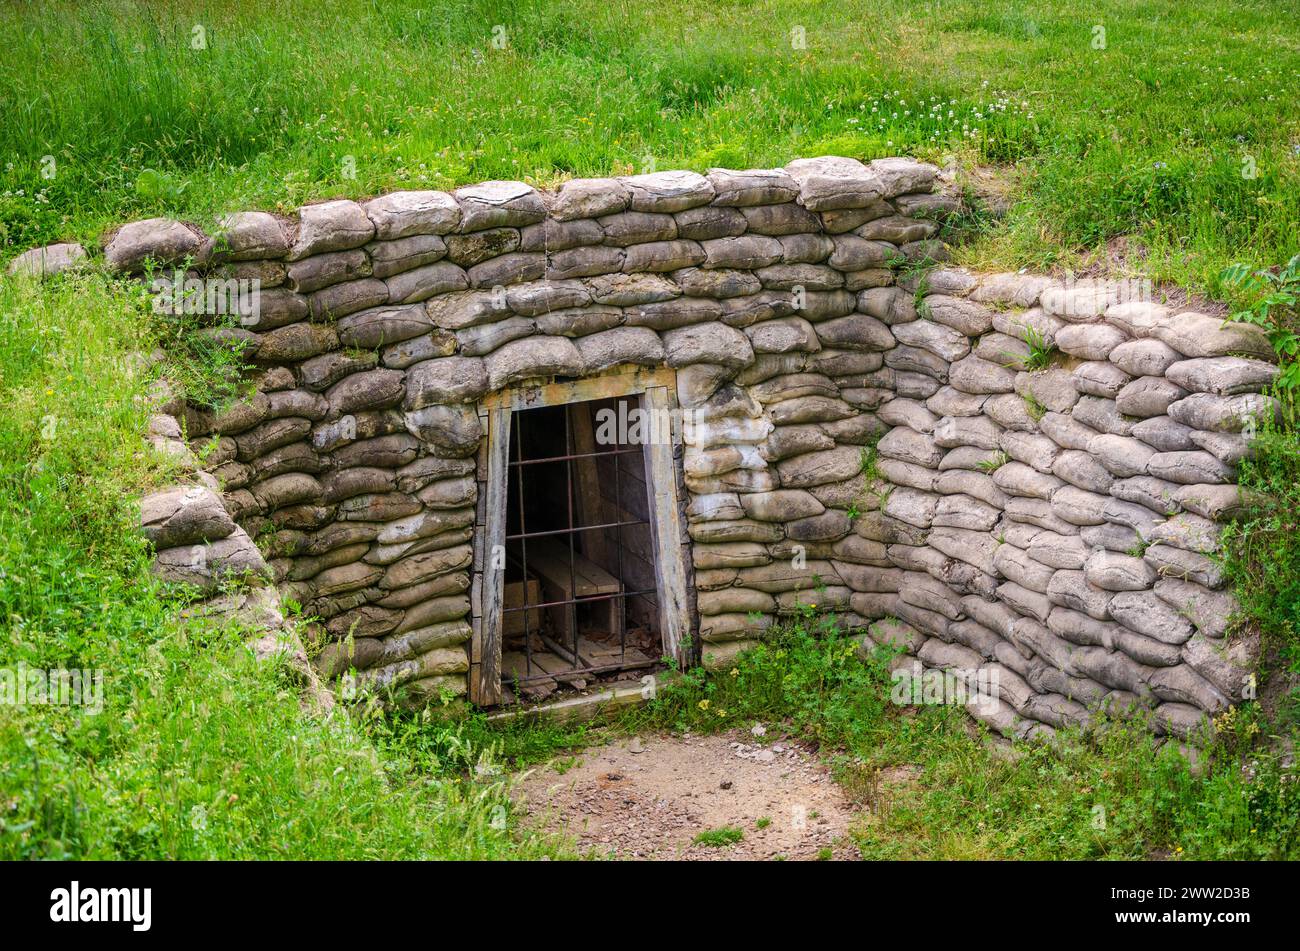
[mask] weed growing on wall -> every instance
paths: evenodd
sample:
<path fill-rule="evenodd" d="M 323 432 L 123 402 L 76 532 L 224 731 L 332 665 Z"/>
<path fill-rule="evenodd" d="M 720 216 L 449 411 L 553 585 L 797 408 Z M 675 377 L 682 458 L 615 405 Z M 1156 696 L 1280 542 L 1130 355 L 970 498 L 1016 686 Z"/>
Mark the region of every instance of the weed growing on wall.
<path fill-rule="evenodd" d="M 1029 371 L 1042 370 L 1051 367 L 1056 359 L 1058 352 L 1055 346 L 1047 341 L 1041 332 L 1032 327 L 1025 327 L 1023 339 L 1029 350 L 1028 355 L 1022 360 L 1022 369 Z"/>
<path fill-rule="evenodd" d="M 1295 420 L 1295 403 L 1300 391 L 1300 253 L 1283 265 L 1273 269 L 1251 269 L 1248 265 L 1236 264 L 1224 270 L 1219 278 L 1225 287 L 1246 297 L 1248 305 L 1232 315 L 1235 320 L 1253 324 L 1264 329 L 1282 364 L 1281 371 L 1275 385 L 1277 395 L 1285 401 L 1290 419 Z"/>

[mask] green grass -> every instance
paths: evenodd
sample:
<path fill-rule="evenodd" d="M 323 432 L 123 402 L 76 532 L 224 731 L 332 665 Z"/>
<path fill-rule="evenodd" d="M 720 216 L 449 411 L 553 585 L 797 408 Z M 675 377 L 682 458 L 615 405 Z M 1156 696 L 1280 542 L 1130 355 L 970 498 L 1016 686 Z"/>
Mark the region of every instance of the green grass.
<path fill-rule="evenodd" d="M 892 702 L 887 651 L 863 655 L 856 640 L 846 637 L 833 619 L 810 611 L 772 631 L 769 642 L 739 656 L 731 669 L 712 674 L 693 669 L 659 691 L 655 700 L 606 724 L 567 726 L 541 721 L 519 721 L 505 731 L 489 726 L 482 714 L 458 711 L 443 719 L 386 721 L 382 732 L 403 750 L 426 750 L 434 771 L 478 773 L 474 752 L 486 748 L 504 768 L 519 769 L 544 762 L 565 766 L 589 746 L 648 732 L 707 734 L 764 723 L 770 742 L 789 736 L 815 743 L 860 814 L 850 834 L 862 857 L 878 859 L 1294 859 L 1300 856 L 1300 797 L 1282 751 L 1259 740 L 1275 730 L 1292 728 L 1265 720 L 1260 704 L 1250 702 L 1216 719 L 1217 737 L 1194 768 L 1174 744 L 1160 742 L 1141 724 L 1099 721 L 1097 729 L 1060 731 L 1056 745 L 1012 745 L 996 740 L 955 705 L 900 706 Z M 743 840 L 743 828 L 729 826 L 700 831 L 693 841 L 718 848 Z M 906 766 L 910 780 L 891 784 L 888 776 Z M 757 831 L 770 825 L 770 816 L 754 820 Z"/>
<path fill-rule="evenodd" d="M 1291 726 L 1300 726 L 1300 679 L 1300 521 L 1300 442 L 1294 429 L 1280 431 L 1269 426 L 1255 440 L 1256 458 L 1242 462 L 1240 483 L 1259 494 L 1262 502 L 1225 529 L 1224 538 L 1228 575 L 1245 617 L 1258 627 L 1264 639 L 1266 667 L 1290 677 L 1291 691 L 1281 698 L 1278 714 Z"/>
<path fill-rule="evenodd" d="M 499 772 L 466 770 L 466 763 L 491 763 L 494 752 L 457 722 L 423 729 L 418 744 L 406 736 L 417 721 L 371 724 L 340 715 L 322 719 L 303 713 L 298 689 L 284 672 L 253 661 L 240 630 L 181 619 L 182 604 L 164 597 L 148 574 L 150 558 L 136 530 L 135 495 L 168 476 L 165 468 L 142 451 L 145 404 L 140 398 L 158 367 L 132 358 L 157 342 L 145 303 L 95 274 L 37 289 L 28 283 L 0 279 L 0 520 L 0 632 L 6 669 L 100 669 L 104 679 L 104 709 L 95 715 L 70 706 L 0 704 L 0 858 L 487 858 L 560 854 L 551 846 L 516 834 Z M 214 369 L 198 365 L 197 378 Z"/>
<path fill-rule="evenodd" d="M 1293 730 L 1300 725 L 1300 529 L 1295 513 L 1300 509 L 1300 358 L 1300 254 L 1276 269 L 1254 270 L 1242 263 L 1224 274 L 1228 282 L 1244 288 L 1245 307 L 1232 317 L 1264 328 L 1280 360 L 1280 370 L 1270 390 L 1281 406 L 1280 421 L 1266 419 L 1250 439 L 1254 455 L 1241 463 L 1238 482 L 1247 490 L 1248 511 L 1226 527 L 1222 535 L 1225 569 L 1241 607 L 1240 627 L 1252 626 L 1262 636 L 1263 676 L 1274 675 L 1268 691 L 1276 720 Z"/>
<path fill-rule="evenodd" d="M 249 207 L 288 208 L 311 199 L 509 177 L 538 181 L 654 168 L 775 165 L 797 156 L 833 152 L 868 158 L 903 153 L 1012 167 L 1019 187 L 1009 219 L 964 253 L 973 263 L 1011 267 L 1070 263 L 1119 235 L 1132 238 L 1128 251 L 1149 275 L 1216 289 L 1219 268 L 1233 260 L 1282 261 L 1295 251 L 1294 221 L 1300 220 L 1300 128 L 1294 108 L 1300 29 L 1286 0 L 1218 4 L 1207 0 L 1101 0 L 1083 11 L 1067 0 L 949 0 L 827 3 L 547 0 L 431 3 L 399 0 L 338 5 L 309 0 L 146 3 L 106 0 L 12 4 L 0 12 L 6 45 L 0 76 L 0 240 L 8 253 L 57 238 L 90 238 L 123 219 L 166 213 L 206 223 L 223 211 Z M 1105 27 L 1106 49 L 1094 49 L 1095 26 Z M 794 28 L 804 30 L 805 48 L 793 48 Z"/>
<path fill-rule="evenodd" d="M 714 848 L 721 848 L 739 843 L 744 839 L 744 831 L 738 827 L 732 826 L 724 826 L 718 828 L 701 831 L 694 836 L 693 843 L 699 845 L 703 845 Z"/>
<path fill-rule="evenodd" d="M 982 859 L 1188 858 L 1251 859 L 1300 857 L 1300 798 L 1280 753 L 1259 748 L 1254 742 L 1264 726 L 1257 703 L 1218 718 L 1218 737 L 1198 776 L 1174 745 L 1162 745 L 1141 726 L 1113 722 L 1090 733 L 1062 730 L 1057 746 L 1019 746 L 1012 752 L 988 739 L 959 706 L 902 707 L 891 702 L 886 653 L 859 658 L 856 641 L 842 635 L 831 619 L 809 616 L 777 630 L 773 640 L 739 657 L 733 669 L 711 678 L 694 672 L 664 690 L 650 707 L 632 713 L 622 729 L 656 728 L 710 732 L 757 722 L 780 725 L 791 735 L 816 742 L 864 816 L 852 834 L 865 858 Z M 919 768 L 913 781 L 896 786 L 880 781 L 884 771 L 900 765 Z"/>

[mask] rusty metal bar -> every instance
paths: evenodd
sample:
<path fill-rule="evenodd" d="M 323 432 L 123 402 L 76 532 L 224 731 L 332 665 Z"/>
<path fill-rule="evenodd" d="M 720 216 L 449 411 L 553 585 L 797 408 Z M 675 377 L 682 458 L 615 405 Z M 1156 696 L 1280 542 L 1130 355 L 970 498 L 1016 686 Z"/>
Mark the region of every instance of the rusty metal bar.
<path fill-rule="evenodd" d="M 547 463 L 563 462 L 585 458 L 603 457 L 636 453 L 642 451 L 638 446 L 637 448 L 619 449 L 586 453 L 571 453 L 543 458 L 511 461 L 507 464 L 512 467 L 519 467 Z"/>
<path fill-rule="evenodd" d="M 620 483 L 620 477 L 621 471 L 619 453 L 615 453 L 612 463 L 614 470 L 615 517 L 621 519 L 623 512 L 621 504 Z M 619 625 L 620 647 L 620 661 L 626 661 L 626 634 L 628 623 L 627 601 L 625 597 L 620 607 L 621 615 L 621 621 Z M 621 584 L 624 576 L 623 565 L 623 528 L 615 528 L 615 544 L 617 563 L 617 570 L 616 575 Z"/>
<path fill-rule="evenodd" d="M 643 596 L 655 592 L 654 588 L 636 591 L 586 596 L 579 598 L 572 598 L 534 604 L 528 604 L 522 607 L 514 607 L 504 608 L 503 612 L 516 612 L 541 608 L 571 604 L 585 604 L 614 599 Z"/>
<path fill-rule="evenodd" d="M 574 445 L 572 429 L 573 410 L 571 405 L 566 405 L 563 410 L 565 439 L 564 449 L 569 458 L 565 461 L 566 479 L 566 498 L 567 504 L 569 567 L 569 591 L 577 591 L 575 539 L 574 534 L 574 504 L 573 483 L 574 463 L 573 456 Z M 577 603 L 576 597 L 566 612 L 566 618 L 569 625 L 573 643 L 573 656 L 578 658 L 578 627 L 576 607 Z"/>
<path fill-rule="evenodd" d="M 533 665 L 531 646 L 531 632 L 529 627 L 528 600 L 527 539 L 523 478 L 521 473 L 516 473 L 520 532 L 520 554 L 523 577 L 522 587 L 525 613 L 523 619 L 525 670 L 530 672 Z M 518 459 L 523 459 L 523 425 L 520 413 L 511 413 L 512 421 L 515 427 L 513 445 Z M 510 463 L 508 458 L 507 463 L 507 480 Z"/>
<path fill-rule="evenodd" d="M 555 535 L 574 534 L 601 529 L 614 528 L 620 526 L 649 525 L 649 520 L 642 519 L 619 522 L 613 522 L 589 526 L 579 526 L 572 529 L 558 529 L 522 534 L 514 534 L 505 536 L 507 540 L 519 540 L 525 538 L 537 538 Z"/>
<path fill-rule="evenodd" d="M 512 423 L 515 427 L 511 458 L 507 458 L 507 470 L 515 472 L 519 515 L 518 533 L 505 535 L 506 542 L 520 541 L 518 558 L 508 552 L 507 557 L 519 566 L 523 577 L 523 605 L 518 607 L 503 607 L 503 614 L 523 612 L 525 676 L 511 678 L 517 684 L 557 679 L 653 666 L 659 659 L 629 660 L 627 652 L 628 626 L 628 598 L 657 599 L 656 587 L 588 596 L 576 596 L 534 604 L 529 601 L 527 546 L 529 540 L 546 537 L 567 536 L 569 552 L 569 591 L 577 591 L 576 560 L 579 533 L 590 531 L 612 532 L 617 550 L 616 573 L 621 585 L 625 566 L 623 547 L 625 530 L 637 525 L 650 526 L 650 518 L 623 518 L 622 500 L 620 456 L 643 453 L 645 447 L 619 442 L 593 452 L 575 452 L 573 403 L 559 407 L 564 414 L 564 453 L 537 459 L 524 459 L 524 411 L 512 413 Z M 566 528 L 530 532 L 527 527 L 525 509 L 526 499 L 523 466 L 563 462 L 565 467 L 566 505 Z M 592 525 L 575 525 L 575 462 L 581 459 L 607 458 L 613 467 L 615 520 Z M 592 605 L 616 600 L 614 621 L 619 627 L 618 662 L 589 667 L 583 664 L 578 648 L 579 634 L 576 609 L 579 604 Z M 535 661 L 528 612 L 541 613 L 550 608 L 563 609 L 571 631 L 572 646 L 559 651 L 562 645 L 548 636 L 544 626 L 538 633 L 551 652 L 572 667 L 567 671 L 547 673 Z M 543 672 L 533 675 L 534 666 Z"/>

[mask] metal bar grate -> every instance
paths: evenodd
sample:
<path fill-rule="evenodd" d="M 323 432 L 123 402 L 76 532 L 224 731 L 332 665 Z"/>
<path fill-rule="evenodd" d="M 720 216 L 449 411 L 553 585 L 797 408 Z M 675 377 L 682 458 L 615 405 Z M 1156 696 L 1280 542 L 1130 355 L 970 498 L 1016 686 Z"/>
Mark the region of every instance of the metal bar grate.
<path fill-rule="evenodd" d="M 618 442 L 578 452 L 574 425 L 588 425 L 592 414 L 575 415 L 574 404 L 512 412 L 511 451 L 507 459 L 507 479 L 514 477 L 516 491 L 508 494 L 507 506 L 517 509 L 517 530 L 506 533 L 507 558 L 522 580 L 522 603 L 504 607 L 503 616 L 523 614 L 523 675 L 509 678 L 517 684 L 564 678 L 564 674 L 586 675 L 642 668 L 656 664 L 658 659 L 628 648 L 629 602 L 638 598 L 655 601 L 658 595 L 656 587 L 629 586 L 626 582 L 624 548 L 638 526 L 650 527 L 650 485 L 644 502 L 646 518 L 624 510 L 623 457 L 644 454 L 642 445 Z M 528 482 L 541 465 L 562 466 L 564 500 L 562 527 L 555 527 L 554 512 L 534 509 L 534 522 L 543 522 L 530 530 L 529 503 L 540 504 Z M 587 615 L 604 607 L 617 646 L 610 645 L 597 659 L 584 655 L 584 644 L 579 625 L 579 608 Z M 593 479 L 612 488 L 613 518 L 608 517 L 609 497 L 598 491 L 594 510 L 587 497 L 580 517 L 576 511 L 575 466 L 582 464 L 612 469 L 612 480 L 598 468 Z M 563 415 L 562 452 L 557 454 L 542 434 L 548 408 Z M 581 593 L 580 578 L 591 577 L 593 564 L 607 577 L 611 568 L 618 590 Z M 591 533 L 598 533 L 614 541 L 614 565 L 606 553 L 603 566 L 589 560 Z M 551 650 L 551 662 L 545 667 L 538 663 L 539 651 L 534 650 L 534 635 Z M 543 559 L 543 549 L 553 557 L 560 546 L 563 575 L 556 584 L 557 567 L 551 559 Z M 546 584 L 540 601 L 533 601 L 532 580 Z M 546 618 L 562 618 L 565 631 L 557 633 Z M 556 656 L 572 666 L 557 670 Z M 541 450 L 540 456 L 528 457 L 529 446 Z M 607 551 L 607 543 L 596 550 Z"/>

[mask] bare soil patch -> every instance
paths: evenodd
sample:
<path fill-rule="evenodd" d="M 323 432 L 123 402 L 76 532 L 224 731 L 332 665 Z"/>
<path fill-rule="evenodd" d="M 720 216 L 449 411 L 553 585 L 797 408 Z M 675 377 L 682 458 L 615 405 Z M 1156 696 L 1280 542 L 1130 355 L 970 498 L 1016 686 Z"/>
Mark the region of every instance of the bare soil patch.
<path fill-rule="evenodd" d="M 738 730 L 716 736 L 654 735 L 621 740 L 582 752 L 576 762 L 557 760 L 523 774 L 515 792 L 534 829 L 572 838 L 581 852 L 612 858 L 710 860 L 819 859 L 854 860 L 859 854 L 848 833 L 855 819 L 854 806 L 809 746 L 790 739 Z M 723 829 L 740 831 L 740 839 L 715 846 L 695 841 L 701 832 L 726 841 L 737 834 Z"/>

